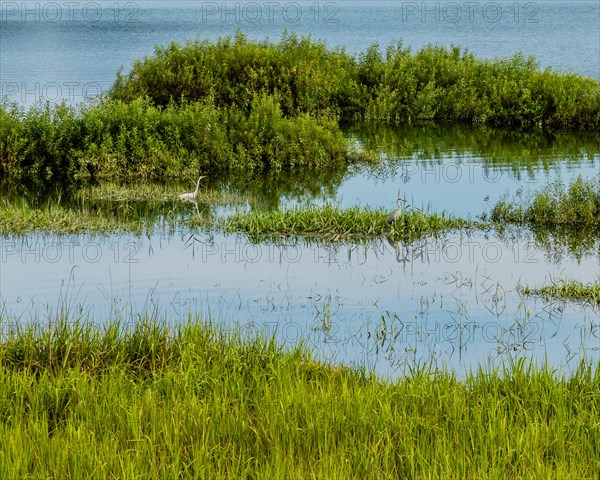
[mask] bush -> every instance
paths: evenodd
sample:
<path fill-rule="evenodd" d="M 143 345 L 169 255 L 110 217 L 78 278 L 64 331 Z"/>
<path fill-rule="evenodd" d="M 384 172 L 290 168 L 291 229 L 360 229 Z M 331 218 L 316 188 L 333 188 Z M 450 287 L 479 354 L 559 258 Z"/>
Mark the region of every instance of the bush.
<path fill-rule="evenodd" d="M 212 97 L 217 107 L 235 107 L 245 113 L 250 113 L 255 98 L 268 94 L 277 100 L 284 118 L 305 114 L 313 116 L 328 116 L 382 123 L 411 123 L 423 120 L 514 128 L 586 129 L 600 127 L 600 85 L 598 81 L 573 74 L 554 73 L 549 69 L 541 71 L 535 60 L 520 53 L 506 59 L 481 60 L 457 47 L 427 46 L 415 53 L 401 43 L 388 47 L 384 55 L 378 45 L 373 45 L 355 59 L 340 49 L 328 49 L 323 43 L 285 33 L 279 43 L 250 41 L 239 32 L 235 37 L 220 39 L 216 42 L 200 41 L 157 47 L 154 56 L 137 62 L 126 76 L 120 72 L 109 97 L 127 102 L 147 95 L 155 105 L 166 105 L 170 102 L 199 101 Z"/>

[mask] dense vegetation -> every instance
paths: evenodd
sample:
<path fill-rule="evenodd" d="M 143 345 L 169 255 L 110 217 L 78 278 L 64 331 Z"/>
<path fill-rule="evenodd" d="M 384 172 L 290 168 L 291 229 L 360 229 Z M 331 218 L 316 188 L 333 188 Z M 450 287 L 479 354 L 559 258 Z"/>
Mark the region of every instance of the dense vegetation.
<path fill-rule="evenodd" d="M 224 38 L 216 42 L 198 41 L 181 45 L 174 43 L 156 48 L 154 56 L 137 62 L 127 75 L 119 74 L 110 94 L 111 98 L 128 102 L 147 95 L 155 105 L 167 105 L 172 102 L 212 100 L 219 107 L 235 107 L 247 113 L 252 110 L 252 99 L 264 95 L 273 97 L 287 118 L 307 113 L 314 117 L 329 115 L 348 119 L 381 122 L 408 123 L 425 120 L 500 127 L 573 129 L 600 128 L 600 83 L 592 79 L 540 69 L 534 59 L 517 54 L 507 59 L 482 60 L 457 47 L 428 46 L 415 53 L 401 43 L 391 46 L 384 52 L 375 44 L 356 59 L 340 49 L 329 49 L 323 43 L 286 33 L 278 43 L 250 41 L 240 33 L 233 38 Z"/>
<path fill-rule="evenodd" d="M 406 125 L 424 121 L 493 127 L 598 131 L 600 127 L 600 84 L 591 78 L 540 70 L 534 61 L 517 55 L 509 59 L 481 60 L 458 48 L 426 47 L 414 53 L 401 44 L 390 46 L 384 54 L 374 45 L 356 59 L 339 49 L 329 49 L 322 43 L 286 34 L 278 43 L 250 41 L 240 33 L 233 38 L 158 47 L 154 56 L 137 62 L 128 74 L 119 74 L 106 99 L 96 104 L 75 108 L 64 106 L 36 106 L 26 111 L 5 103 L 0 109 L 0 179 L 17 184 L 29 183 L 40 189 L 56 183 L 68 184 L 109 179 L 124 182 L 143 180 L 193 179 L 200 171 L 214 175 L 301 171 L 328 172 L 344 166 L 357 157 L 339 127 L 344 120 Z M 362 158 L 373 158 L 372 153 L 362 151 Z"/>
<path fill-rule="evenodd" d="M 581 229 L 586 228 L 596 232 L 600 230 L 600 176 L 587 179 L 579 177 L 568 186 L 558 181 L 548 186 L 541 191 L 534 193 L 527 198 L 519 198 L 512 202 L 505 198 L 501 199 L 493 208 L 490 216 L 492 221 L 499 222 L 522 224 L 528 224 L 535 227 L 556 227 Z"/>
<path fill-rule="evenodd" d="M 584 363 L 567 377 L 519 362 L 502 370 L 472 373 L 462 380 L 447 372 L 418 370 L 391 383 L 362 370 L 316 362 L 302 347 L 287 352 L 270 340 L 227 336 L 195 319 L 177 326 L 142 317 L 133 325 L 114 323 L 98 326 L 84 320 L 68 323 L 68 308 L 38 324 L 39 318 L 9 320 L 0 306 L 0 478 L 597 478 L 600 474 L 600 365 Z M 148 187 L 138 181 L 185 180 L 190 188 L 200 172 L 210 175 L 210 183 L 218 184 L 220 176 L 236 187 L 251 183 L 259 190 L 273 190 L 277 205 L 282 191 L 304 192 L 336 185 L 356 155 L 340 128 L 343 120 L 405 125 L 423 121 L 538 130 L 530 143 L 536 145 L 543 129 L 590 130 L 592 135 L 600 129 L 600 86 L 595 80 L 540 70 L 532 59 L 481 60 L 457 48 L 428 47 L 414 53 L 400 44 L 382 51 L 375 45 L 357 58 L 309 39 L 286 34 L 280 42 L 254 42 L 238 34 L 234 38 L 157 47 L 155 56 L 136 63 L 129 74 L 120 74 L 107 98 L 96 104 L 74 108 L 38 106 L 26 111 L 6 104 L 0 110 L 0 179 L 16 185 L 33 184 L 35 193 L 61 184 L 77 186 L 69 200 L 4 199 L 0 205 L 0 235 L 40 231 L 67 233 L 129 231 L 141 233 L 160 220 L 164 228 L 208 226 L 249 235 L 253 239 L 298 235 L 330 241 L 351 241 L 381 237 L 408 240 L 447 229 L 474 225 L 464 220 L 408 211 L 393 225 L 386 224 L 387 212 L 331 207 L 242 213 L 221 219 L 211 217 L 210 205 L 252 204 L 257 199 L 203 186 L 195 206 L 178 201 L 177 192 L 163 184 Z M 549 189 L 516 205 L 502 199 L 491 212 L 493 222 L 598 229 L 600 214 L 600 178 Z M 523 292 L 598 298 L 598 286 L 564 285 L 557 289 Z M 424 134 L 422 158 L 439 159 L 439 145 Z M 489 144 L 478 148 L 494 150 L 498 134 L 486 130 Z M 400 144 L 393 153 L 414 152 L 414 145 Z M 568 150 L 578 157 L 582 145 L 576 141 Z M 379 131 L 372 136 L 373 152 L 378 148 Z M 103 184 L 80 190 L 80 183 Z M 372 152 L 362 151 L 363 159 L 373 159 Z M 593 246 L 597 237 L 584 235 Z"/>
<path fill-rule="evenodd" d="M 467 227 L 472 224 L 464 220 L 441 215 L 427 214 L 412 210 L 403 212 L 396 222 L 389 224 L 385 223 L 390 213 L 357 208 L 341 210 L 332 206 L 327 206 L 320 208 L 293 209 L 286 211 L 273 211 L 255 212 L 233 215 L 227 218 L 224 224 L 224 231 L 245 233 L 252 239 L 276 238 L 280 239 L 289 236 L 300 236 L 309 237 L 329 242 L 367 240 L 379 237 L 386 237 L 396 240 L 400 239 L 410 241 L 432 233 L 439 233 L 445 230 Z"/>
<path fill-rule="evenodd" d="M 547 368 L 518 362 L 504 371 L 476 372 L 461 380 L 448 373 L 418 370 L 393 382 L 382 381 L 364 372 L 317 362 L 301 347 L 285 352 L 272 341 L 225 336 L 194 320 L 174 328 L 155 320 L 140 321 L 134 327 L 116 323 L 100 327 L 83 320 L 70 324 L 61 315 L 48 326 L 6 327 L 0 349 L 0 477 L 9 478 L 440 478 L 597 478 L 600 473 L 600 368 L 584 363 L 568 378 L 557 376 Z"/>
<path fill-rule="evenodd" d="M 0 110 L 0 178 L 14 182 L 34 182 L 40 187 L 53 183 L 68 183 L 93 179 L 114 181 L 184 179 L 196 178 L 199 172 L 214 173 L 292 170 L 300 167 L 308 170 L 320 167 L 326 170 L 340 163 L 347 163 L 349 153 L 346 141 L 334 121 L 323 118 L 316 119 L 303 115 L 285 119 L 278 105 L 270 97 L 258 97 L 252 101 L 252 111 L 247 115 L 235 109 L 218 109 L 210 102 L 158 107 L 141 98 L 128 103 L 110 101 L 78 109 L 63 106 L 33 108 L 27 111 L 16 109 Z"/>

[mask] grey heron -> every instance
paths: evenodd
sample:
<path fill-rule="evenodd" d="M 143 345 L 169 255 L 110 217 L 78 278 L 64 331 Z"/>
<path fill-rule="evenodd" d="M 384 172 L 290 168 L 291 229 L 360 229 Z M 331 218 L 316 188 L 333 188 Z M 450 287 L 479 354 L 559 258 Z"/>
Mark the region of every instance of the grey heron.
<path fill-rule="evenodd" d="M 397 203 L 397 208 L 388 218 L 386 224 L 391 224 L 397 221 L 398 219 L 402 214 L 402 202 L 408 201 L 402 198 L 398 198 Z"/>
<path fill-rule="evenodd" d="M 409 258 L 408 257 L 408 251 L 405 247 L 406 253 L 403 253 L 402 249 L 403 245 L 399 242 L 394 242 L 391 238 L 387 237 L 388 242 L 395 251 L 395 253 L 396 261 L 400 263 L 410 262 Z"/>
<path fill-rule="evenodd" d="M 186 193 L 184 193 L 180 195 L 179 196 L 180 199 L 186 201 L 195 201 L 198 192 L 200 180 L 206 176 L 200 175 L 197 182 L 196 189 L 194 192 Z"/>

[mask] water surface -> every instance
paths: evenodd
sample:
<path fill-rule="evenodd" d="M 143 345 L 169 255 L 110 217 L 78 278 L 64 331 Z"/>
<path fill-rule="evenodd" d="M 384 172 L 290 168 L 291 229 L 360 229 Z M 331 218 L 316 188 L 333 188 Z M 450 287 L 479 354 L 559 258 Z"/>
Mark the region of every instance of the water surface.
<path fill-rule="evenodd" d="M 398 374 L 407 368 L 429 362 L 463 373 L 480 365 L 492 365 L 521 355 L 568 369 L 584 358 L 600 358 L 600 310 L 568 302 L 521 297 L 518 286 L 537 286 L 559 277 L 589 282 L 597 280 L 600 263 L 599 247 L 578 259 L 552 257 L 532 239 L 503 237 L 490 232 L 453 233 L 439 239 L 429 238 L 410 244 L 395 244 L 384 240 L 365 245 L 312 245 L 299 241 L 284 245 L 252 244 L 243 237 L 180 232 L 174 235 L 154 235 L 146 239 L 128 235 L 104 237 L 31 235 L 1 240 L 3 328 L 24 319 L 47 323 L 59 310 L 67 308 L 72 318 L 88 318 L 101 324 L 111 318 L 134 322 L 143 313 L 178 323 L 197 313 L 221 325 L 227 332 L 240 330 L 247 335 L 273 335 L 283 344 L 292 346 L 301 341 L 315 350 L 317 356 L 330 361 L 364 365 L 384 375 Z"/>
<path fill-rule="evenodd" d="M 421 2 L 356 0 L 259 2 L 150 1 L 146 0 L 118 2 L 111 1 L 93 2 L 2 2 L 0 14 L 0 71 L 1 97 L 28 106 L 40 101 L 64 101 L 76 103 L 107 91 L 114 81 L 117 70 L 122 67 L 127 71 L 133 62 L 153 53 L 155 45 L 197 39 L 211 39 L 241 31 L 254 38 L 277 40 L 285 30 L 325 41 L 330 47 L 341 46 L 351 53 L 357 54 L 375 42 L 384 47 L 400 41 L 416 50 L 428 44 L 457 45 L 485 58 L 504 57 L 520 52 L 535 56 L 541 66 L 600 79 L 600 4 L 594 0 L 579 0 L 519 2 L 504 0 L 493 2 Z"/>
<path fill-rule="evenodd" d="M 439 238 L 428 237 L 412 244 L 395 244 L 383 239 L 364 245 L 320 245 L 293 238 L 280 245 L 251 243 L 243 236 L 160 227 L 167 215 L 225 215 L 237 209 L 268 209 L 330 203 L 346 208 L 357 205 L 392 211 L 399 195 L 408 198 L 411 208 L 475 219 L 505 194 L 524 197 L 554 181 L 568 182 L 579 175 L 588 178 L 600 172 L 600 144 L 591 135 L 547 135 L 442 127 L 391 128 L 348 125 L 345 130 L 354 147 L 372 152 L 378 161 L 314 175 L 289 175 L 208 179 L 209 184 L 252 199 L 236 207 L 162 208 L 140 205 L 129 211 L 156 224 L 147 235 L 33 235 L 0 237 L 0 315 L 2 332 L 9 332 L 17 322 L 50 322 L 61 309 L 68 309 L 71 318 L 88 318 L 101 324 L 113 318 L 135 321 L 142 315 L 160 316 L 175 324 L 197 313 L 227 330 L 272 336 L 287 346 L 303 342 L 327 361 L 364 365 L 384 375 L 395 375 L 428 362 L 462 373 L 479 365 L 495 365 L 523 356 L 567 370 L 583 359 L 600 360 L 600 311 L 596 308 L 571 302 L 521 297 L 519 286 L 539 286 L 561 277 L 592 283 L 600 278 L 600 240 L 594 236 L 576 240 L 525 230 L 452 232 Z M 0 24 L 0 96 L 26 107 L 40 101 L 77 103 L 107 91 L 121 65 L 126 71 L 134 61 L 152 53 L 155 44 L 233 34 L 239 29 L 252 37 L 278 39 L 284 30 L 307 34 L 357 55 L 375 41 L 384 46 L 401 40 L 416 49 L 430 43 L 462 46 L 485 58 L 511 55 L 518 51 L 535 56 L 543 67 L 600 78 L 600 5 L 597 1 L 481 2 L 408 2 L 341 0 L 337 2 L 166 2 L 162 1 L 69 3 L 51 2 L 2 2 Z M 28 201 L 39 200 L 39 192 L 27 192 Z"/>

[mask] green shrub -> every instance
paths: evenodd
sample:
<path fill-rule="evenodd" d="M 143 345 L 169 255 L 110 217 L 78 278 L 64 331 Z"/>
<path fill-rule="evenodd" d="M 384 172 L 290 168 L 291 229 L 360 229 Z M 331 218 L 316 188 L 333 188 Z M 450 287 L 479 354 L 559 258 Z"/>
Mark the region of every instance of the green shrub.
<path fill-rule="evenodd" d="M 596 178 L 584 179 L 579 177 L 566 188 L 562 183 L 557 182 L 525 199 L 519 201 L 511 202 L 506 198 L 501 199 L 493 208 L 491 214 L 492 221 L 505 223 L 530 224 L 536 226 L 553 226 L 575 228 L 584 228 L 600 229 L 600 177 Z"/>
<path fill-rule="evenodd" d="M 146 95 L 157 105 L 165 105 L 172 101 L 196 101 L 213 98 L 217 106 L 235 107 L 248 114 L 255 98 L 266 94 L 277 99 L 284 117 L 305 113 L 314 116 L 329 116 L 383 123 L 412 123 L 425 120 L 501 127 L 567 129 L 600 128 L 600 85 L 597 80 L 540 69 L 536 61 L 519 53 L 507 59 L 482 60 L 457 47 L 427 46 L 414 53 L 401 43 L 389 46 L 384 55 L 378 45 L 373 45 L 355 58 L 340 49 L 329 49 L 321 42 L 286 33 L 278 43 L 250 41 L 239 32 L 234 38 L 221 38 L 217 42 L 201 41 L 157 47 L 154 56 L 135 63 L 128 75 L 120 73 L 110 92 L 110 98 L 128 102 Z"/>

